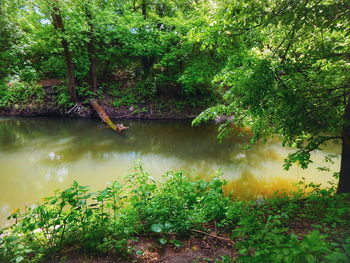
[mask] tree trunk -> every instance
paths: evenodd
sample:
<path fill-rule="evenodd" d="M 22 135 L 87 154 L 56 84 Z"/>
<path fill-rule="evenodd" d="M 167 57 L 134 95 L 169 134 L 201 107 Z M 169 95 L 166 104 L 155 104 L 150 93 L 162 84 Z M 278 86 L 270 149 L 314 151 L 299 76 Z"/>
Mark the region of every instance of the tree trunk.
<path fill-rule="evenodd" d="M 113 124 L 113 123 L 105 112 L 103 108 L 98 104 L 97 100 L 93 99 L 89 101 L 91 105 L 96 111 L 99 115 L 102 120 L 112 129 L 118 132 L 122 132 L 124 130 L 129 128 L 127 127 L 126 127 L 122 124 Z"/>
<path fill-rule="evenodd" d="M 344 134 L 342 147 L 341 164 L 339 179 L 338 187 L 337 189 L 337 193 L 350 193 L 350 142 L 350 138 L 349 133 L 346 135 Z"/>
<path fill-rule="evenodd" d="M 154 63 L 154 59 L 150 56 L 144 55 L 141 60 L 143 67 L 144 71 L 144 75 L 146 79 L 150 73 L 150 71 Z M 144 18 L 144 20 L 146 20 L 148 15 L 147 11 L 148 5 L 147 0 L 142 0 L 141 7 L 142 14 Z"/>
<path fill-rule="evenodd" d="M 150 74 L 152 67 L 154 63 L 154 59 L 150 56 L 143 56 L 142 59 L 142 67 L 143 65 L 144 75 L 146 79 Z"/>
<path fill-rule="evenodd" d="M 136 0 L 133 0 L 133 10 L 135 13 L 137 9 L 136 6 Z"/>
<path fill-rule="evenodd" d="M 342 138 L 343 141 L 342 146 L 341 165 L 337 193 L 350 193 L 350 96 L 349 96 L 346 107 L 344 116 L 344 120 L 345 124 L 343 129 Z"/>
<path fill-rule="evenodd" d="M 74 68 L 72 52 L 69 50 L 69 46 L 67 41 L 65 40 L 63 36 L 61 36 L 61 44 L 64 50 L 64 55 L 66 64 L 67 72 L 68 87 L 70 96 L 73 101 L 76 102 L 78 101 L 76 93 L 74 74 Z M 56 30 L 60 31 L 62 33 L 65 31 L 63 22 L 61 14 L 59 8 L 54 4 L 53 12 L 51 15 L 53 20 L 53 24 Z"/>
<path fill-rule="evenodd" d="M 141 6 L 142 14 L 145 20 L 146 18 L 147 20 L 147 0 L 142 0 Z"/>
<path fill-rule="evenodd" d="M 90 67 L 89 74 L 90 72 L 91 90 L 95 93 L 97 93 L 98 84 L 97 73 L 97 64 L 96 53 L 95 44 L 94 33 L 94 29 L 92 21 L 92 16 L 87 7 L 86 10 L 87 21 L 90 28 L 89 37 L 88 47 L 88 51 L 90 63 Z"/>
<path fill-rule="evenodd" d="M 97 93 L 98 84 L 97 75 L 97 71 L 96 73 L 97 68 L 96 63 L 97 65 L 96 54 L 95 56 L 96 52 L 93 43 L 89 43 L 88 46 L 90 57 L 90 72 L 91 86 L 91 90 L 95 93 Z"/>
<path fill-rule="evenodd" d="M 91 89 L 97 96 L 97 90 L 98 86 L 97 77 L 96 66 L 97 62 L 96 55 L 96 51 L 94 37 L 93 33 L 94 31 L 94 26 L 92 20 L 92 16 L 87 7 L 85 10 L 87 18 L 87 22 L 90 28 L 89 36 L 88 49 L 90 64 L 90 79 Z M 118 132 L 122 132 L 124 130 L 129 128 L 127 127 L 126 127 L 122 124 L 117 124 L 115 125 L 110 119 L 103 108 L 99 105 L 97 100 L 96 99 L 92 99 L 91 101 L 90 99 L 90 104 L 98 114 L 103 121 L 112 129 Z"/>

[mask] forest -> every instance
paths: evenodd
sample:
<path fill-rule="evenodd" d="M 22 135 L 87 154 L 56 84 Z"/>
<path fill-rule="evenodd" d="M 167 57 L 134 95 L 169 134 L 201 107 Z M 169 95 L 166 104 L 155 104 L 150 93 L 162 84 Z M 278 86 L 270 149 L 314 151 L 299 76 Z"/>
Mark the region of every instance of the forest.
<path fill-rule="evenodd" d="M 193 162 L 198 159 L 197 170 L 206 170 L 205 162 L 214 160 L 219 172 L 199 178 L 179 166 L 155 180 L 146 170 L 147 162 L 135 164 L 134 170 L 117 178 L 103 189 L 81 185 L 75 177 L 69 177 L 69 184 L 59 185 L 66 190 L 50 191 L 49 197 L 36 196 L 36 205 L 5 208 L 10 225 L 3 226 L 0 218 L 0 262 L 249 262 L 350 262 L 350 2 L 346 0 L 33 0 L 0 0 L 0 158 L 11 160 L 22 157 L 13 153 L 21 147 L 34 158 L 36 149 L 45 149 L 46 139 L 35 145 L 36 139 L 25 134 L 37 134 L 38 138 L 49 135 L 60 145 L 45 152 L 45 162 L 37 163 L 39 174 L 51 159 L 57 163 L 56 177 L 71 173 L 72 165 L 87 152 L 97 166 L 103 166 L 102 159 L 113 158 L 116 148 L 126 156 L 164 155 Z M 319 163 L 314 154 L 321 154 L 325 164 L 318 168 L 318 172 L 327 173 L 334 181 L 325 185 L 301 179 L 291 190 L 267 196 L 260 193 L 248 200 L 228 190 L 229 181 L 220 170 L 220 160 L 240 162 L 248 156 L 235 149 L 238 144 L 249 151 L 255 145 L 276 143 L 287 151 L 279 165 L 285 170 L 308 170 Z M 67 118 L 101 119 L 104 124 L 75 126 L 76 134 L 70 129 L 62 129 L 54 123 Z M 156 124 L 150 120 L 190 121 L 191 131 L 180 125 Z M 32 118 L 47 118 L 52 129 L 38 128 Z M 210 124 L 215 126 L 214 134 L 220 146 L 203 142 L 211 133 Z M 11 176 L 11 172 L 0 160 L 0 181 Z M 263 149 L 266 163 L 276 157 Z M 75 151 L 68 147 L 66 141 L 81 145 Z M 90 129 L 96 136 L 83 132 L 84 127 Z M 144 134 L 133 131 L 136 127 L 144 130 Z M 148 143 L 137 142 L 138 136 L 144 140 Z"/>

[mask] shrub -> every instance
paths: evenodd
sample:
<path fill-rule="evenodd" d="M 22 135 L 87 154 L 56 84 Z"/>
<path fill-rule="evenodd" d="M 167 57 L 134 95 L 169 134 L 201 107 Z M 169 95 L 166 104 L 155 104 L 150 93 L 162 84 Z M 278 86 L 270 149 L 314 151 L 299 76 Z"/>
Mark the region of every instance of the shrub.
<path fill-rule="evenodd" d="M 29 84 L 28 83 L 15 81 L 9 85 L 4 84 L 0 85 L 0 107 L 9 107 L 15 104 L 19 104 L 26 105 L 29 103 L 39 103 L 43 101 L 45 97 L 45 93 L 43 89 L 39 85 Z"/>
<path fill-rule="evenodd" d="M 335 222 L 339 228 L 349 229 L 349 208 L 347 195 L 334 196 L 334 191 L 321 191 L 314 186 L 315 191 L 301 197 L 300 192 L 294 195 L 275 196 L 269 199 L 247 202 L 232 200 L 230 195 L 224 195 L 224 183 L 217 174 L 210 181 L 196 180 L 184 172 L 169 172 L 165 174 L 162 182 L 155 182 L 149 174 L 143 170 L 142 166 L 138 165 L 133 173 L 127 177 L 127 184 L 122 185 L 115 181 L 101 191 L 91 192 L 88 187 L 79 185 L 76 181 L 65 191 L 56 191 L 53 196 L 45 198 L 44 202 L 27 208 L 25 212 L 15 211 L 8 217 L 16 220 L 16 224 L 0 231 L 0 262 L 40 262 L 51 256 L 60 255 L 66 250 L 95 255 L 100 254 L 104 255 L 109 254 L 127 256 L 130 251 L 128 240 L 146 234 L 158 240 L 161 245 L 168 244 L 182 246 L 175 236 L 187 236 L 194 230 L 205 230 L 212 225 L 219 227 L 218 231 L 232 232 L 232 239 L 236 242 L 234 247 L 240 255 L 233 262 L 348 262 L 350 252 L 349 239 L 344 240 L 333 230 L 327 233 L 325 225 L 331 227 Z M 292 231 L 293 224 L 298 224 L 312 220 L 315 230 L 297 234 Z M 225 257 L 217 262 L 231 262 L 231 258 Z M 334 217 L 332 223 L 330 217 Z"/>

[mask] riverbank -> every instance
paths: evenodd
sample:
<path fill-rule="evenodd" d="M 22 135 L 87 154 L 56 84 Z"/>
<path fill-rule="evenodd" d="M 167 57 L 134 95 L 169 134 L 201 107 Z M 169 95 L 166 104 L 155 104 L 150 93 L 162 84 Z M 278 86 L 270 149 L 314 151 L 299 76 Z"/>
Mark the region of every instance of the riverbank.
<path fill-rule="evenodd" d="M 127 179 L 127 184 L 112 183 L 100 191 L 92 192 L 86 187 L 74 182 L 71 187 L 63 191 L 58 191 L 35 206 L 30 206 L 24 211 L 14 210 L 9 217 L 17 223 L 6 229 L 1 230 L 0 255 L 1 262 L 173 262 L 303 262 L 348 262 L 350 249 L 350 201 L 348 195 L 335 195 L 334 188 L 321 189 L 316 185 L 300 185 L 300 190 L 294 193 L 279 195 L 270 198 L 245 201 L 234 200 L 223 188 L 225 182 L 214 176 L 210 181 L 197 180 L 181 172 L 169 172 L 162 183 L 154 181 L 150 175 L 140 165 Z"/>
<path fill-rule="evenodd" d="M 175 101 L 168 101 L 162 110 L 154 110 L 158 105 L 150 103 L 141 105 L 127 106 L 116 108 L 110 105 L 110 98 L 105 98 L 99 101 L 101 105 L 105 110 L 109 117 L 113 119 L 159 119 L 188 120 L 193 119 L 200 113 L 202 109 L 193 110 L 187 109 L 183 111 L 170 109 L 170 105 Z M 57 105 L 47 100 L 40 103 L 14 104 L 13 106 L 0 108 L 0 116 L 7 116 L 30 117 L 40 116 L 45 117 L 65 117 L 88 118 L 99 118 L 98 114 L 86 103 L 78 103 L 75 109 L 76 104 L 69 108 L 64 105 Z"/>
<path fill-rule="evenodd" d="M 217 99 L 213 94 L 206 94 L 198 95 L 194 100 L 192 96 L 184 96 L 180 94 L 168 93 L 160 93 L 156 91 L 150 91 L 146 88 L 139 88 L 135 83 L 126 85 L 120 87 L 115 83 L 100 88 L 97 99 L 99 103 L 104 109 L 110 118 L 119 119 L 192 119 L 205 109 L 213 104 Z M 97 96 L 86 88 L 77 88 L 79 98 L 79 102 L 75 103 L 71 101 L 66 87 L 62 85 L 62 81 L 57 79 L 50 79 L 34 83 L 16 82 L 7 84 L 0 87 L 0 115 L 5 116 L 63 116 L 68 117 L 97 118 L 98 114 L 93 110 L 89 103 L 89 99 Z"/>

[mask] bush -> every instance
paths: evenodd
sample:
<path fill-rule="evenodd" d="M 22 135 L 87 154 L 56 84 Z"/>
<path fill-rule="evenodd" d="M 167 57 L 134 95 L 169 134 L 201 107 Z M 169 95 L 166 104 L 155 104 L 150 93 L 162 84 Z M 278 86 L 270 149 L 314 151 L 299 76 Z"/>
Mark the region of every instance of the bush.
<path fill-rule="evenodd" d="M 9 85 L 4 84 L 0 85 L 0 108 L 11 107 L 15 104 L 19 104 L 26 105 L 29 103 L 41 103 L 45 97 L 45 93 L 43 89 L 38 85 L 30 84 L 23 82 L 19 82 L 15 81 Z"/>
<path fill-rule="evenodd" d="M 114 98 L 113 107 L 118 108 L 125 106 L 138 106 L 139 104 L 143 104 L 148 100 L 150 100 L 154 98 L 156 91 L 155 87 L 147 83 L 140 82 L 133 86 L 122 89 L 116 88 L 118 87 L 113 87 L 110 93 Z"/>
<path fill-rule="evenodd" d="M 326 233 L 327 229 L 335 222 L 340 229 L 349 229 L 349 207 L 347 195 L 334 196 L 332 191 L 320 191 L 317 187 L 308 195 L 300 195 L 300 192 L 293 195 L 276 196 L 270 199 L 246 202 L 234 200 L 224 194 L 224 183 L 218 175 L 207 181 L 194 179 L 184 172 L 169 172 L 165 174 L 163 182 L 155 182 L 150 175 L 139 164 L 133 174 L 129 175 L 124 186 L 115 181 L 102 190 L 92 193 L 88 187 L 79 185 L 76 181 L 65 191 L 56 191 L 53 196 L 45 198 L 44 202 L 31 207 L 24 212 L 14 211 L 9 218 L 15 219 L 17 223 L 6 229 L 0 230 L 0 262 L 40 262 L 54 255 L 60 255 L 66 250 L 93 255 L 108 254 L 127 256 L 130 251 L 129 240 L 145 234 L 158 240 L 161 245 L 168 244 L 182 246 L 175 236 L 188 236 L 195 230 L 207 230 L 212 225 L 220 228 L 214 231 L 231 233 L 239 256 L 234 262 L 323 262 L 349 262 L 349 239 L 344 241 L 334 229 Z M 303 234 L 293 232 L 293 225 L 303 224 L 312 220 L 314 230 L 310 232 L 303 228 Z M 232 262 L 226 256 L 221 262 Z M 334 217 L 333 223 L 329 222 L 330 215 Z"/>
<path fill-rule="evenodd" d="M 19 76 L 21 80 L 21 81 L 26 82 L 32 83 L 38 80 L 38 74 L 34 67 L 28 66 L 26 66 L 20 71 Z"/>

